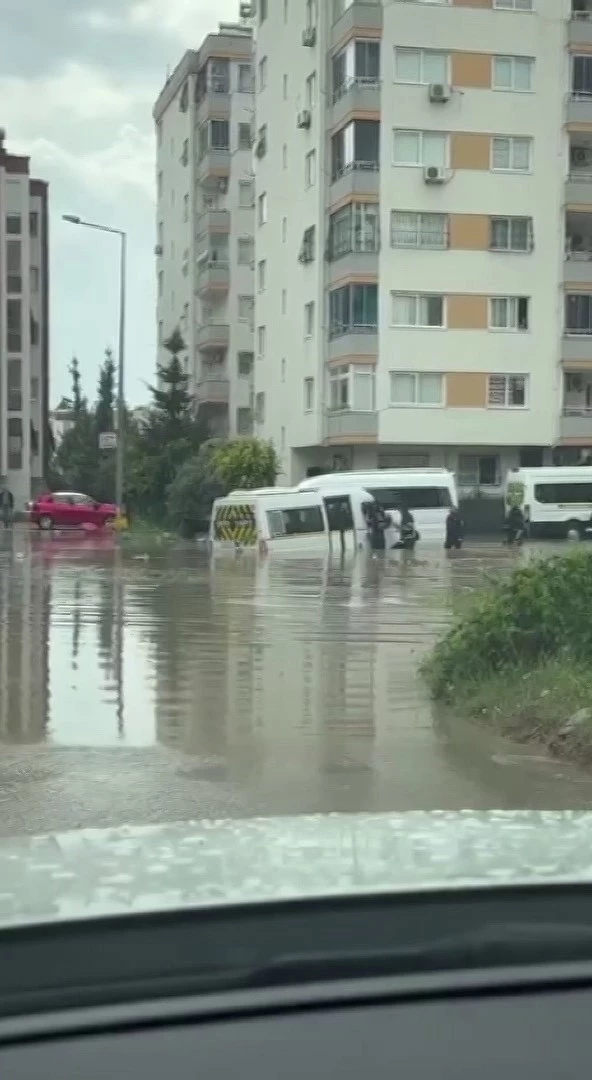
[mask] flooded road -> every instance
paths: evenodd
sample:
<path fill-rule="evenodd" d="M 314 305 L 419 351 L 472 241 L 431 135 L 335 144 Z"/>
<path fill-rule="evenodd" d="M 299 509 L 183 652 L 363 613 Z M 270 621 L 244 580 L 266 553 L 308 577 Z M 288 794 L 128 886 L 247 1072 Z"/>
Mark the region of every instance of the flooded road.
<path fill-rule="evenodd" d="M 0 834 L 217 816 L 395 809 L 592 808 L 592 777 L 497 739 L 471 725 L 436 714 L 418 675 L 419 661 L 449 620 L 452 596 L 481 585 L 487 573 L 508 573 L 518 556 L 495 543 L 470 546 L 450 557 L 436 548 L 419 550 L 417 562 L 363 556 L 343 564 L 320 559 L 255 562 L 242 558 L 212 564 L 193 547 L 156 559 L 131 559 L 97 541 L 55 540 L 18 531 L 0 537 Z"/>

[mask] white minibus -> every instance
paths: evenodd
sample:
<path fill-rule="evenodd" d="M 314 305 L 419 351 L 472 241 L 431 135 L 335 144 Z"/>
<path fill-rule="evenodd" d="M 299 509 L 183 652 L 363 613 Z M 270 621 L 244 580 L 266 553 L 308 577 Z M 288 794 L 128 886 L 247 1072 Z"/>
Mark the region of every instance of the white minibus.
<path fill-rule="evenodd" d="M 513 504 L 521 508 L 527 522 L 528 535 L 533 537 L 568 538 L 572 539 L 583 538 L 590 529 L 592 513 L 592 466 L 562 467 L 519 468 L 508 471 L 505 488 L 505 505 L 506 513 Z"/>

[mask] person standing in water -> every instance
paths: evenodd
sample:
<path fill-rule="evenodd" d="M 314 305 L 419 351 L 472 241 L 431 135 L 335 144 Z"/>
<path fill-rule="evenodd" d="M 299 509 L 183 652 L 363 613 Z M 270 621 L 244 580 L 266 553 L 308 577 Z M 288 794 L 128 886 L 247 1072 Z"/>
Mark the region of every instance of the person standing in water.
<path fill-rule="evenodd" d="M 457 507 L 452 507 L 446 519 L 446 534 L 444 547 L 447 551 L 453 549 L 460 550 L 464 537 L 464 522 Z"/>
<path fill-rule="evenodd" d="M 13 519 L 14 499 L 12 493 L 7 487 L 3 487 L 0 493 L 0 516 L 5 529 L 8 529 L 12 524 Z"/>

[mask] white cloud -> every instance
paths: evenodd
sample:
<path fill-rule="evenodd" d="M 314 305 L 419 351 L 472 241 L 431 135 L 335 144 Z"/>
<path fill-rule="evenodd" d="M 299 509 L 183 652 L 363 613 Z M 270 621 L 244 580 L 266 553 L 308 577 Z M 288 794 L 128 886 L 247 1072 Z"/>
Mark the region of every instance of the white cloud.
<path fill-rule="evenodd" d="M 239 0 L 222 0 L 204 5 L 198 13 L 195 0 L 136 0 L 129 9 L 128 17 L 131 28 L 145 27 L 154 28 L 162 32 L 163 29 L 179 37 L 185 48 L 197 48 L 206 33 L 216 30 L 219 21 L 236 21 L 238 16 Z"/>
<path fill-rule="evenodd" d="M 42 130 L 48 124 L 53 125 L 62 123 L 65 118 L 85 122 L 98 120 L 115 121 L 124 117 L 135 105 L 144 105 L 149 108 L 153 95 L 153 87 L 147 84 L 126 82 L 101 71 L 77 62 L 67 61 L 59 70 L 49 75 L 28 79 L 12 76 L 0 78 L 0 99 L 7 126 L 14 121 L 16 132 Z"/>
<path fill-rule="evenodd" d="M 135 188 L 152 201 L 154 197 L 154 146 L 152 137 L 140 132 L 131 125 L 125 125 L 119 129 L 110 145 L 82 153 L 76 153 L 45 138 L 34 139 L 25 147 L 19 148 L 31 155 L 35 173 L 49 178 L 56 173 L 68 174 L 70 179 L 77 180 L 97 196 L 104 198 L 107 193 L 111 201 L 115 201 L 119 194 L 126 188 Z"/>

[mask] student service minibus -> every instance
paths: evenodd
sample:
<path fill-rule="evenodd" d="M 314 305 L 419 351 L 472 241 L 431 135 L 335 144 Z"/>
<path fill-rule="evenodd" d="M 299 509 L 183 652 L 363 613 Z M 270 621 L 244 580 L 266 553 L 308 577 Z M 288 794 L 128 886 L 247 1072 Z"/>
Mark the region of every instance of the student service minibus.
<path fill-rule="evenodd" d="M 568 538 L 573 539 L 583 538 L 590 530 L 592 522 L 592 466 L 562 467 L 517 468 L 508 472 L 505 487 L 505 509 L 507 513 L 512 506 L 520 506 L 526 520 L 528 535 L 532 537 Z"/>

